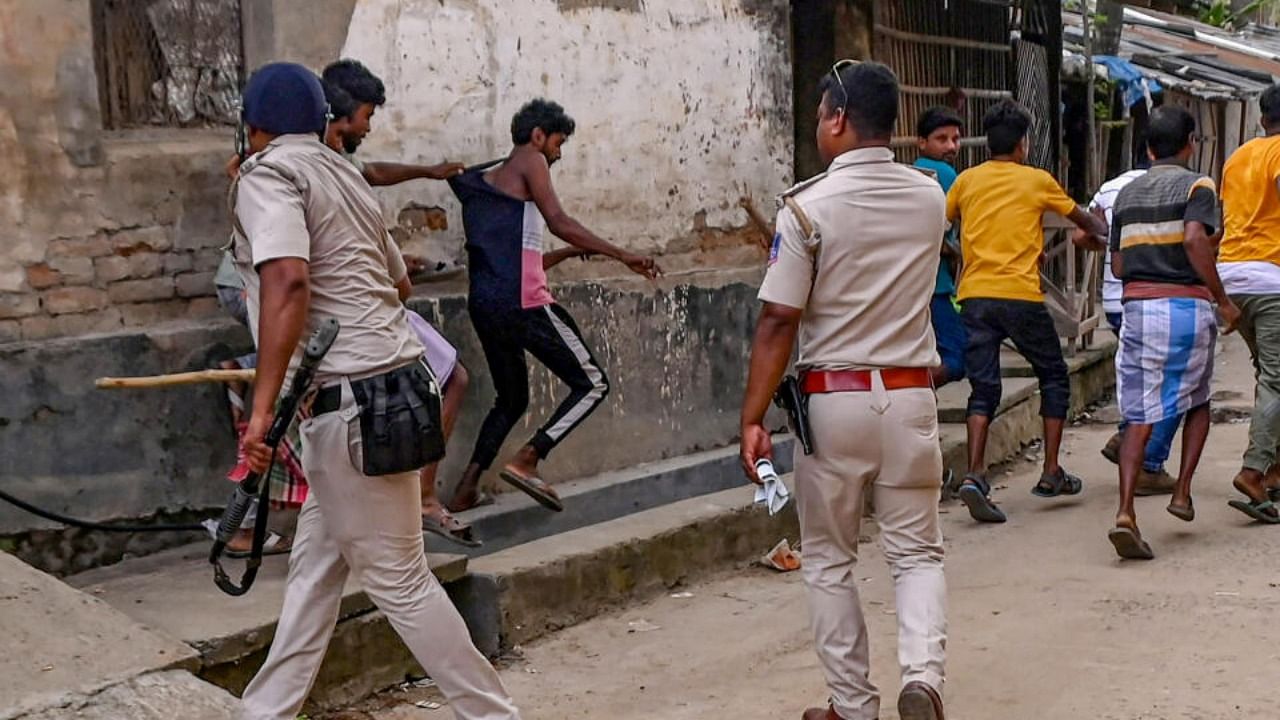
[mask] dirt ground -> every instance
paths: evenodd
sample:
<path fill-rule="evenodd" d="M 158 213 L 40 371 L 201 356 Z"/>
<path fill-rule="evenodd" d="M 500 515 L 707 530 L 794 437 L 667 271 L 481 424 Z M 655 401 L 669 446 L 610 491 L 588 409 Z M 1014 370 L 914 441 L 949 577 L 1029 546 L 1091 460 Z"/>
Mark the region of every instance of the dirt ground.
<path fill-rule="evenodd" d="M 952 720 L 1215 720 L 1277 717 L 1274 682 L 1280 651 L 1271 614 L 1280 599 L 1280 570 L 1273 558 L 1280 528 L 1258 526 L 1225 505 L 1246 439 L 1247 423 L 1215 424 L 1195 486 L 1197 521 L 1188 525 L 1164 513 L 1166 497 L 1138 498 L 1139 521 L 1158 557 L 1152 562 L 1119 561 L 1106 538 L 1116 506 L 1116 470 L 1097 453 L 1112 430 L 1103 424 L 1073 427 L 1065 442 L 1064 464 L 1087 480 L 1084 494 L 1077 499 L 1043 501 L 1028 494 L 1039 470 L 1034 450 L 998 479 L 997 499 L 1011 517 L 1004 526 L 978 526 L 957 503 L 944 506 L 949 600 L 948 717 Z M 805 598 L 799 574 L 777 574 L 761 568 L 741 568 L 683 588 L 691 597 L 669 596 L 582 624 L 521 650 L 523 658 L 503 668 L 503 678 L 527 720 L 606 717 L 615 720 L 791 719 L 825 700 L 824 684 L 810 644 Z M 898 688 L 892 585 L 875 541 L 864 546 L 860 589 L 872 636 L 874 679 L 886 694 L 881 720 L 897 719 L 893 701 Z M 393 694 L 341 717 L 383 720 L 446 720 L 450 710 L 415 707 L 426 695 L 413 691 Z M 1248 366 L 1236 350 L 1224 365 L 1234 386 Z"/>

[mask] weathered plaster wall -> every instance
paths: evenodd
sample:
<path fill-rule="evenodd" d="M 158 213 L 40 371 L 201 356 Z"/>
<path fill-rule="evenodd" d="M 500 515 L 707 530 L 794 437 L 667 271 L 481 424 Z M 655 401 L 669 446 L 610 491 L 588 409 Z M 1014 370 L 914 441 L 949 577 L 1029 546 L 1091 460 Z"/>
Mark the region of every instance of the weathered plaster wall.
<path fill-rule="evenodd" d="M 668 254 L 706 250 L 698 235 L 703 228 L 740 228 L 747 222 L 736 201 L 747 193 L 764 209 L 790 179 L 792 163 L 791 105 L 786 2 L 730 0 L 521 0 L 364 0 L 356 5 L 342 55 L 361 59 L 387 82 L 389 103 L 374 118 L 374 130 L 359 153 L 367 159 L 482 162 L 510 151 L 510 117 L 526 101 L 541 95 L 562 103 L 577 122 L 577 131 L 554 170 L 559 194 L 569 211 L 605 236 L 631 248 Z M 461 260 L 461 223 L 456 202 L 443 183 L 415 182 L 380 192 L 390 220 L 412 203 L 446 210 L 448 229 L 406 232 L 408 249 L 448 263 Z M 752 243 L 756 238 L 744 232 L 729 242 Z"/>

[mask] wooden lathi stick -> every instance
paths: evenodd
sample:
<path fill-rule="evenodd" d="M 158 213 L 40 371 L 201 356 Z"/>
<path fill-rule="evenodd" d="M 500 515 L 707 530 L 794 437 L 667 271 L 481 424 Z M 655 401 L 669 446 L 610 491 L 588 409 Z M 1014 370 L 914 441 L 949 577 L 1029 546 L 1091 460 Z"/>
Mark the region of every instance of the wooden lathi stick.
<path fill-rule="evenodd" d="M 98 378 L 95 382 L 95 386 L 101 389 L 152 388 L 204 383 L 254 382 L 255 370 L 251 369 L 226 370 L 221 368 L 151 376 L 127 377 L 108 377 Z"/>

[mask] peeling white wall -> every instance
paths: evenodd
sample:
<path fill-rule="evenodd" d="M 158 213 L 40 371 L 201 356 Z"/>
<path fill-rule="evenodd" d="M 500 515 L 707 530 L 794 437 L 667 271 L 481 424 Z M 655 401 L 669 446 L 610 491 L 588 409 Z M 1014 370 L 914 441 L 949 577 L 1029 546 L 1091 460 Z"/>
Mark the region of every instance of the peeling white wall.
<path fill-rule="evenodd" d="M 446 158 L 472 164 L 504 155 L 510 148 L 509 119 L 524 102 L 541 95 L 560 102 L 577 122 L 577 131 L 554 170 L 557 188 L 569 212 L 606 237 L 638 251 L 681 252 L 691 250 L 695 216 L 704 210 L 709 227 L 740 227 L 746 220 L 736 202 L 745 190 L 763 208 L 771 207 L 771 197 L 790 183 L 792 174 L 791 77 L 787 38 L 787 3 L 782 0 L 642 0 L 634 11 L 596 7 L 631 3 L 551 0 L 360 0 L 354 12 L 342 55 L 362 60 L 387 83 L 388 103 L 374 118 L 374 129 L 359 152 L 365 160 L 436 162 Z M 444 183 L 418 181 L 379 192 L 390 221 L 410 201 L 447 208 L 450 229 L 408 244 L 413 251 L 457 257 L 461 241 L 461 223 L 456 201 Z M 561 4 L 583 8 L 562 11 Z"/>

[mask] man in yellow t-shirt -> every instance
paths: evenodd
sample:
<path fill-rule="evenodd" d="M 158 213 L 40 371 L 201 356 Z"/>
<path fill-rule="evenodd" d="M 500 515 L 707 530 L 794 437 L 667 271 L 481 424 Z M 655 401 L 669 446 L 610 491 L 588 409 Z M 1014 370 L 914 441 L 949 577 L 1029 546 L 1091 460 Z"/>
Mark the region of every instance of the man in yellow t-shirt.
<path fill-rule="evenodd" d="M 1280 86 L 1272 86 L 1263 92 L 1259 100 L 1264 137 L 1254 139 L 1237 149 L 1224 165 L 1221 188 L 1225 230 L 1218 259 L 1218 272 L 1227 294 L 1242 312 L 1239 329 L 1249 348 L 1254 362 L 1256 381 L 1255 404 L 1250 424 L 1249 442 L 1241 467 L 1232 485 L 1248 497 L 1248 502 L 1232 501 L 1232 506 L 1261 521 L 1280 524 L 1280 515 L 1270 503 L 1280 499 L 1280 465 L 1276 464 L 1280 432 L 1280 186 Z"/>
<path fill-rule="evenodd" d="M 1069 377 L 1053 321 L 1046 308 L 1040 285 L 1039 261 L 1043 251 L 1042 215 L 1050 210 L 1066 217 L 1082 229 L 1096 236 L 1106 236 L 1106 224 L 1077 205 L 1048 172 L 1025 165 L 1032 117 L 1020 104 L 1008 99 L 992 107 L 982 121 L 992 159 L 959 175 L 947 197 L 947 219 L 961 222 L 961 244 L 964 266 L 958 290 L 962 318 L 969 336 L 964 366 L 972 388 L 967 411 L 969 470 L 958 493 L 976 521 L 1000 523 L 1007 517 L 991 500 L 985 462 L 986 433 L 1001 399 L 1000 347 L 1004 339 L 1009 338 L 1034 369 L 1039 382 L 1044 433 L 1043 475 L 1031 493 L 1041 497 L 1079 494 L 1082 480 L 1066 472 L 1058 463 L 1062 433 L 1069 406 Z"/>

